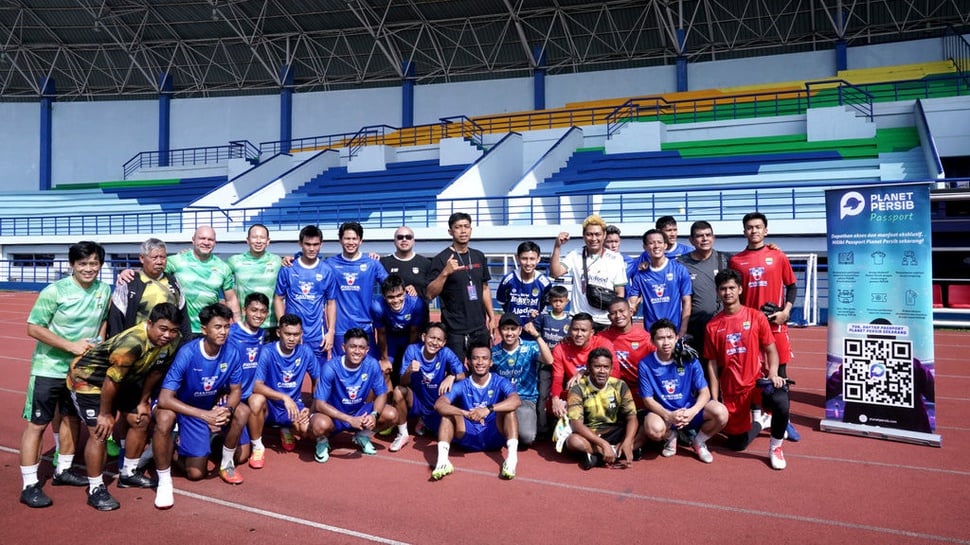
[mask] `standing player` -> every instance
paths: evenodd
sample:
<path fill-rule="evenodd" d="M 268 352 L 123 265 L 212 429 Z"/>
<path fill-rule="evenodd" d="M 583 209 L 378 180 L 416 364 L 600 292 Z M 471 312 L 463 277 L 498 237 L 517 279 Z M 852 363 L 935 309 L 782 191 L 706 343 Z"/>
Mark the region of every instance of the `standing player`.
<path fill-rule="evenodd" d="M 741 273 L 741 305 L 764 311 L 773 310 L 768 317 L 779 360 L 779 376 L 787 379 L 787 365 L 792 357 L 792 353 L 787 324 L 797 295 L 796 279 L 787 255 L 779 249 L 765 243 L 765 239 L 768 233 L 766 216 L 759 212 L 753 212 L 745 215 L 742 220 L 747 245 L 745 249 L 731 257 L 729 267 Z M 799 438 L 797 431 L 789 424 L 787 428 L 791 439 L 796 442 Z M 752 417 L 758 420 L 760 411 L 756 409 Z"/>
<path fill-rule="evenodd" d="M 239 300 L 243 302 L 243 317 L 245 317 L 245 302 L 251 293 L 262 293 L 268 300 L 274 296 L 276 283 L 281 263 L 281 257 L 267 251 L 270 241 L 270 237 L 267 227 L 261 224 L 254 224 L 248 229 L 246 241 L 249 248 L 246 252 L 228 257 L 227 263 L 233 274 L 236 294 Z M 262 319 L 261 328 L 272 331 L 276 326 L 276 317 L 272 313 Z"/>
<path fill-rule="evenodd" d="M 104 248 L 95 242 L 81 241 L 69 247 L 68 258 L 73 274 L 42 289 L 27 319 L 27 334 L 38 341 L 33 354 L 23 417 L 27 422 L 20 444 L 20 466 L 23 482 L 20 501 L 29 507 L 38 508 L 50 506 L 53 502 L 42 490 L 38 475 L 41 445 L 44 432 L 59 410 L 62 417 L 59 429 L 60 440 L 58 461 L 52 485 L 88 486 L 87 480 L 69 471 L 73 461 L 79 433 L 79 421 L 65 381 L 71 361 L 94 346 L 93 339 L 103 336 L 111 289 L 98 278 L 104 259 Z"/>
<path fill-rule="evenodd" d="M 525 447 L 529 446 L 535 441 L 537 433 L 538 371 L 540 364 L 552 364 L 552 355 L 550 349 L 541 337 L 531 340 L 521 339 L 522 327 L 519 323 L 519 317 L 509 311 L 501 316 L 499 323 L 500 343 L 492 347 L 493 371 L 509 380 L 515 387 L 522 403 L 515 411 L 518 425 L 518 437 L 521 444 Z"/>
<path fill-rule="evenodd" d="M 341 339 L 346 331 L 352 328 L 362 328 L 372 339 L 373 335 L 373 325 L 371 315 L 371 306 L 374 299 L 374 290 L 388 275 L 383 266 L 376 260 L 362 253 L 360 247 L 362 241 L 363 227 L 357 222 L 347 222 L 340 225 L 338 232 L 342 252 L 327 259 L 327 263 L 334 269 L 337 283 L 335 338 Z M 341 346 L 336 346 L 336 352 L 341 354 Z"/>
<path fill-rule="evenodd" d="M 743 451 L 762 430 L 759 422 L 752 423 L 750 412 L 751 406 L 761 401 L 772 411 L 769 456 L 771 467 L 777 470 L 785 469 L 786 463 L 782 446 L 789 415 L 789 401 L 785 379 L 778 374 L 779 369 L 778 356 L 767 319 L 761 311 L 742 305 L 739 299 L 743 291 L 740 274 L 733 268 L 717 273 L 715 280 L 724 310 L 716 315 L 707 325 L 704 356 L 707 361 L 707 377 L 713 399 L 721 399 L 728 412 L 728 421 L 723 431 L 729 437 L 726 445 L 733 450 Z M 773 391 L 770 396 L 764 397 L 756 382 L 764 376 L 770 381 Z M 765 354 L 765 366 L 761 363 Z"/>
<path fill-rule="evenodd" d="M 303 325 L 303 342 L 311 347 L 318 360 L 318 365 L 322 365 L 327 359 L 333 347 L 337 313 L 336 304 L 337 283 L 336 274 L 330 266 L 319 258 L 322 245 L 322 233 L 318 227 L 312 225 L 303 227 L 299 233 L 300 257 L 289 267 L 280 268 L 274 299 L 274 309 L 278 318 L 288 313 L 295 314 L 301 318 Z"/>
<path fill-rule="evenodd" d="M 503 277 L 497 289 L 496 298 L 501 305 L 504 313 L 512 313 L 518 316 L 522 326 L 534 320 L 542 311 L 546 304 L 548 291 L 551 286 L 551 280 L 545 275 L 536 271 L 541 255 L 541 251 L 538 245 L 530 240 L 519 244 L 517 252 L 518 269 L 510 272 Z M 531 334 L 525 331 L 523 337 L 527 340 L 536 340 Z"/>
<path fill-rule="evenodd" d="M 165 271 L 174 274 L 183 288 L 193 334 L 201 334 L 201 325 L 199 321 L 199 313 L 203 307 L 218 302 L 220 290 L 224 295 L 226 305 L 232 310 L 235 322 L 241 317 L 239 303 L 234 287 L 232 271 L 224 261 L 213 253 L 216 243 L 216 232 L 209 226 L 202 226 L 197 228 L 192 238 L 193 246 L 191 252 L 183 252 L 170 256 L 167 260 Z"/>
<path fill-rule="evenodd" d="M 499 375 L 489 372 L 492 364 L 490 347 L 486 344 L 471 344 L 468 353 L 468 363 L 471 373 L 470 379 L 457 382 L 450 391 L 440 396 L 435 404 L 435 409 L 442 417 L 438 433 L 437 462 L 430 479 L 437 481 L 454 472 L 454 468 L 449 459 L 450 446 L 452 441 L 465 450 L 479 452 L 500 450 L 504 444 L 508 450 L 500 471 L 500 479 L 512 479 L 516 476 L 518 433 L 515 412 L 521 402 L 511 382 Z"/>
<path fill-rule="evenodd" d="M 643 236 L 643 242 L 649 256 L 649 265 L 636 271 L 631 278 L 628 293 L 630 305 L 635 313 L 639 302 L 643 301 L 644 326 L 648 328 L 660 318 L 666 318 L 678 326 L 678 336 L 685 336 L 691 310 L 691 299 L 692 287 L 689 273 L 680 263 L 666 256 L 664 252 L 665 244 L 663 233 L 657 230 L 648 230 Z"/>
<path fill-rule="evenodd" d="M 728 412 L 722 404 L 712 399 L 702 366 L 695 355 L 674 351 L 678 341 L 674 324 L 667 319 L 660 319 L 651 326 L 651 338 L 657 349 L 639 362 L 639 381 L 638 390 L 643 403 L 649 411 L 642 420 L 646 437 L 654 441 L 664 441 L 664 446 L 661 455 L 668 458 L 676 453 L 679 430 L 697 430 L 691 446 L 700 460 L 705 463 L 713 463 L 713 458 L 705 442 L 727 424 Z"/>
<path fill-rule="evenodd" d="M 372 303 L 371 314 L 376 332 L 377 353 L 389 385 L 398 385 L 404 353 L 407 346 L 417 341 L 426 322 L 427 310 L 424 300 L 417 296 L 407 294 L 402 277 L 392 273 L 381 283 L 381 297 Z"/>
<path fill-rule="evenodd" d="M 395 252 L 380 259 L 381 264 L 389 274 L 396 274 L 403 279 L 406 294 L 424 299 L 426 295 L 427 279 L 427 274 L 430 269 L 431 263 L 430 259 L 414 252 L 415 238 L 413 230 L 405 226 L 401 226 L 395 231 L 394 240 Z"/>
<path fill-rule="evenodd" d="M 439 428 L 440 417 L 433 407 L 438 397 L 451 390 L 454 383 L 465 379 L 465 368 L 462 362 L 450 349 L 445 346 L 446 336 L 444 325 L 439 322 L 432 322 L 426 328 L 422 336 L 422 342 L 409 345 L 405 351 L 401 370 L 400 385 L 394 389 L 393 399 L 398 415 L 398 432 L 389 449 L 393 453 L 405 446 L 410 439 L 408 431 L 408 418 L 416 419 L 416 431 L 420 434 L 421 429 L 428 430 L 436 436 Z"/>
<path fill-rule="evenodd" d="M 122 413 L 127 421 L 126 456 L 120 469 L 118 484 L 120 488 L 154 488 L 157 483 L 137 471 L 140 455 L 146 444 L 151 416 L 151 396 L 167 369 L 177 347 L 182 313 L 174 304 L 163 302 L 154 306 L 146 322 L 139 323 L 99 344 L 72 362 L 67 381 L 76 408 L 88 427 L 90 437 L 85 446 L 85 458 L 88 480 L 88 505 L 103 511 L 118 509 L 120 505 L 105 488 L 102 474 L 106 452 L 106 441 L 114 428 L 116 411 Z"/>
<path fill-rule="evenodd" d="M 457 354 L 464 354 L 472 341 L 490 344 L 493 333 L 495 319 L 491 292 L 488 283 L 491 279 L 484 253 L 468 247 L 472 231 L 472 218 L 468 213 L 456 212 L 449 217 L 448 224 L 453 244 L 433 257 L 428 276 L 428 283 L 426 295 L 429 300 L 441 296 L 441 318 L 447 329 L 447 346 Z"/>
<path fill-rule="evenodd" d="M 369 355 L 369 336 L 362 328 L 352 328 L 345 333 L 343 340 L 343 354 L 327 362 L 321 369 L 314 392 L 314 412 L 310 420 L 310 428 L 316 440 L 315 459 L 318 463 L 327 463 L 330 455 L 329 436 L 342 431 L 354 431 L 354 442 L 364 455 L 372 456 L 377 453 L 370 439 L 375 429 L 388 427 L 397 424 L 398 413 L 387 402 L 388 393 L 379 362 Z"/>
<path fill-rule="evenodd" d="M 288 448 L 284 443 L 284 450 L 293 450 L 297 439 L 307 435 L 310 415 L 301 398 L 304 376 L 309 375 L 312 381 L 316 381 L 319 368 L 312 350 L 308 345 L 302 344 L 302 323 L 299 317 L 293 314 L 284 314 L 279 321 L 279 340 L 260 351 L 259 363 L 249 404 L 251 412 L 249 423 L 252 439 L 252 454 L 249 460 L 250 467 L 257 469 L 264 467 L 265 448 L 262 442 L 262 435 L 265 424 L 281 426 L 294 431 L 293 448 Z"/>
<path fill-rule="evenodd" d="M 215 303 L 202 308 L 199 317 L 203 336 L 184 345 L 178 352 L 162 383 L 155 417 L 156 426 L 153 438 L 154 453 L 158 476 L 158 484 L 155 501 L 156 508 L 167 509 L 173 506 L 174 500 L 171 467 L 173 452 L 172 430 L 177 421 L 179 432 L 178 452 L 180 465 L 184 465 L 186 476 L 189 480 L 200 480 L 208 474 L 207 466 L 210 449 L 210 433 L 227 427 L 219 472 L 220 478 L 228 484 L 242 484 L 243 478 L 235 469 L 236 448 L 249 416 L 249 408 L 241 402 L 242 358 L 234 348 L 226 345 L 233 313 L 226 305 Z M 224 404 L 220 403 L 225 391 L 229 391 Z M 240 452 L 240 459 L 248 457 L 248 452 Z"/>

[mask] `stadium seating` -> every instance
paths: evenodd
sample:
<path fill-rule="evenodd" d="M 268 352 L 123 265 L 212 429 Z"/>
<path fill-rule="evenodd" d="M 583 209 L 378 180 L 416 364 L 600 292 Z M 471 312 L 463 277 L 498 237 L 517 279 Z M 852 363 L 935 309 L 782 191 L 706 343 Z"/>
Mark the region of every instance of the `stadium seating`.
<path fill-rule="evenodd" d="M 947 295 L 947 305 L 949 308 L 964 309 L 970 309 L 970 284 L 952 284 L 948 286 Z"/>
<path fill-rule="evenodd" d="M 942 286 L 939 284 L 933 284 L 933 308 L 943 308 L 944 304 L 943 305 Z"/>

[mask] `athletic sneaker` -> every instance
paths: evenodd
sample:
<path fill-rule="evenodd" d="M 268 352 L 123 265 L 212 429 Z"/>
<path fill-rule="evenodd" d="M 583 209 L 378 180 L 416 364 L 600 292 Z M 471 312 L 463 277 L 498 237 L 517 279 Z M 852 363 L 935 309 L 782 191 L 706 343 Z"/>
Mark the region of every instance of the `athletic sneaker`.
<path fill-rule="evenodd" d="M 280 428 L 281 443 L 283 450 L 290 452 L 295 450 L 296 446 L 296 440 L 294 436 L 289 428 Z"/>
<path fill-rule="evenodd" d="M 707 446 L 705 442 L 695 440 L 692 445 L 693 450 L 701 461 L 705 463 L 709 464 L 713 462 L 713 457 Z"/>
<path fill-rule="evenodd" d="M 174 504 L 174 492 L 172 482 L 160 483 L 157 488 L 154 502 L 154 506 L 158 509 L 162 509 L 162 510 L 171 508 Z"/>
<path fill-rule="evenodd" d="M 55 450 L 53 454 L 52 460 L 52 464 L 55 469 L 58 465 L 59 461 L 59 451 Z"/>
<path fill-rule="evenodd" d="M 119 444 L 115 440 L 113 437 L 109 437 L 106 443 L 106 453 L 109 458 L 113 458 L 118 457 L 121 452 L 121 448 Z"/>
<path fill-rule="evenodd" d="M 229 467 L 220 469 L 219 475 L 222 480 L 228 484 L 234 485 L 238 485 L 243 483 L 244 479 L 241 474 L 240 474 L 235 471 L 235 467 L 231 466 Z"/>
<path fill-rule="evenodd" d="M 158 485 L 156 480 L 140 473 L 135 473 L 128 475 L 121 473 L 118 478 L 118 488 L 154 488 Z"/>
<path fill-rule="evenodd" d="M 778 446 L 770 449 L 769 454 L 770 461 L 772 469 L 779 470 L 784 470 L 787 464 L 784 455 L 782 447 Z"/>
<path fill-rule="evenodd" d="M 597 466 L 602 465 L 603 461 L 602 455 L 595 453 L 587 453 L 585 458 L 581 464 L 581 468 L 587 471 Z"/>
<path fill-rule="evenodd" d="M 510 464 L 507 460 L 503 462 L 500 473 L 500 478 L 506 480 L 513 480 L 516 474 L 515 469 L 515 465 Z"/>
<path fill-rule="evenodd" d="M 438 465 L 433 471 L 431 477 L 432 481 L 438 481 L 451 474 L 454 472 L 454 467 L 450 462 L 446 462 Z"/>
<path fill-rule="evenodd" d="M 362 454 L 369 456 L 376 455 L 377 452 L 371 441 L 369 436 L 362 433 L 356 433 L 353 438 L 353 442 L 359 447 Z"/>
<path fill-rule="evenodd" d="M 22 490 L 20 497 L 20 502 L 32 508 L 42 508 L 51 506 L 53 502 L 43 491 L 39 482 L 28 486 Z"/>
<path fill-rule="evenodd" d="M 760 418 L 754 418 L 752 422 L 759 424 L 762 431 L 770 431 L 771 425 L 771 421 L 772 415 L 766 412 L 762 412 Z"/>
<path fill-rule="evenodd" d="M 316 462 L 321 463 L 325 463 L 329 460 L 330 454 L 330 446 L 328 440 L 324 439 L 325 440 L 318 440 L 316 443 L 314 457 Z"/>
<path fill-rule="evenodd" d="M 795 427 L 789 422 L 787 426 L 785 435 L 785 439 L 795 442 L 799 442 L 801 438 L 799 433 Z"/>
<path fill-rule="evenodd" d="M 248 461 L 249 466 L 254 469 L 260 469 L 264 467 L 265 453 L 265 448 L 261 449 L 253 449 L 252 453 Z"/>
<path fill-rule="evenodd" d="M 403 434 L 399 433 L 395 438 L 391 444 L 389 448 L 389 452 L 396 452 L 401 450 L 410 440 L 410 436 L 407 434 Z"/>
<path fill-rule="evenodd" d="M 415 426 L 415 434 L 418 436 L 431 436 L 431 431 L 425 425 L 422 420 L 419 419 Z"/>
<path fill-rule="evenodd" d="M 92 507 L 100 511 L 108 511 L 120 509 L 120 503 L 110 495 L 105 486 L 103 484 L 95 488 L 94 492 L 89 492 L 87 498 L 87 504 Z"/>
<path fill-rule="evenodd" d="M 87 478 L 76 474 L 69 470 L 65 470 L 59 473 L 55 473 L 52 479 L 52 486 L 71 486 L 84 487 L 88 486 Z"/>
<path fill-rule="evenodd" d="M 384 429 L 377 432 L 379 436 L 389 436 L 395 429 L 396 428 L 392 426 Z"/>
<path fill-rule="evenodd" d="M 669 457 L 674 456 L 677 452 L 677 447 L 678 441 L 677 434 L 673 434 L 665 441 L 661 455 L 663 457 Z"/>

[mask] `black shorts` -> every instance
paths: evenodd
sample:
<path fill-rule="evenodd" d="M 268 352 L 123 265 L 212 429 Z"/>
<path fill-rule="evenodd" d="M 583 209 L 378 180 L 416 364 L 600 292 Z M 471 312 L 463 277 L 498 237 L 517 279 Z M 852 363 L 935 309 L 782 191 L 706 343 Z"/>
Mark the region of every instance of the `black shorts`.
<path fill-rule="evenodd" d="M 76 416 L 75 410 L 65 378 L 52 378 L 31 375 L 30 379 L 23 413 L 23 417 L 33 424 L 40 425 L 47 425 L 54 419 L 55 411 L 59 407 L 61 415 L 71 417 Z"/>
<path fill-rule="evenodd" d="M 101 395 L 71 392 L 71 397 L 77 414 L 88 427 L 95 427 L 100 413 L 101 403 Z M 122 384 L 115 385 L 118 389 L 114 400 L 112 410 L 126 414 L 135 413 L 141 398 L 142 385 L 136 384 Z"/>
<path fill-rule="evenodd" d="M 626 432 L 626 426 L 624 425 L 611 426 L 597 430 L 597 436 L 598 435 L 612 445 L 616 445 L 622 443 L 625 438 Z"/>

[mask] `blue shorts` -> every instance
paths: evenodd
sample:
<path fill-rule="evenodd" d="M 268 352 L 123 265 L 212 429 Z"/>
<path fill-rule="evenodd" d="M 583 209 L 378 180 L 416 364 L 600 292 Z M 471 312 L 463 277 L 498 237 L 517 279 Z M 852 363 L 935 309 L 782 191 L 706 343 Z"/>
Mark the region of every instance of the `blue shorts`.
<path fill-rule="evenodd" d="M 211 437 L 211 432 L 207 423 L 203 420 L 199 418 L 176 413 L 176 421 L 179 429 L 178 450 L 179 455 L 183 457 L 205 457 L 209 455 L 211 451 L 210 445 Z"/>
<path fill-rule="evenodd" d="M 267 409 L 266 424 L 270 425 L 289 426 L 293 423 L 286 409 L 284 402 L 275 400 L 266 399 Z M 302 400 L 295 400 L 299 410 L 302 411 L 305 407 Z"/>
<path fill-rule="evenodd" d="M 350 430 L 359 431 L 351 427 L 350 424 L 342 420 L 333 419 L 334 425 L 334 429 L 332 433 L 337 433 Z M 355 413 L 349 416 L 363 416 L 373 411 L 373 403 L 369 402 L 362 405 L 360 409 Z"/>
<path fill-rule="evenodd" d="M 461 438 L 456 440 L 454 443 L 464 450 L 476 452 L 500 450 L 506 443 L 506 439 L 499 429 L 495 419 L 487 419 L 484 424 L 471 421 L 465 418 L 465 433 Z"/>

